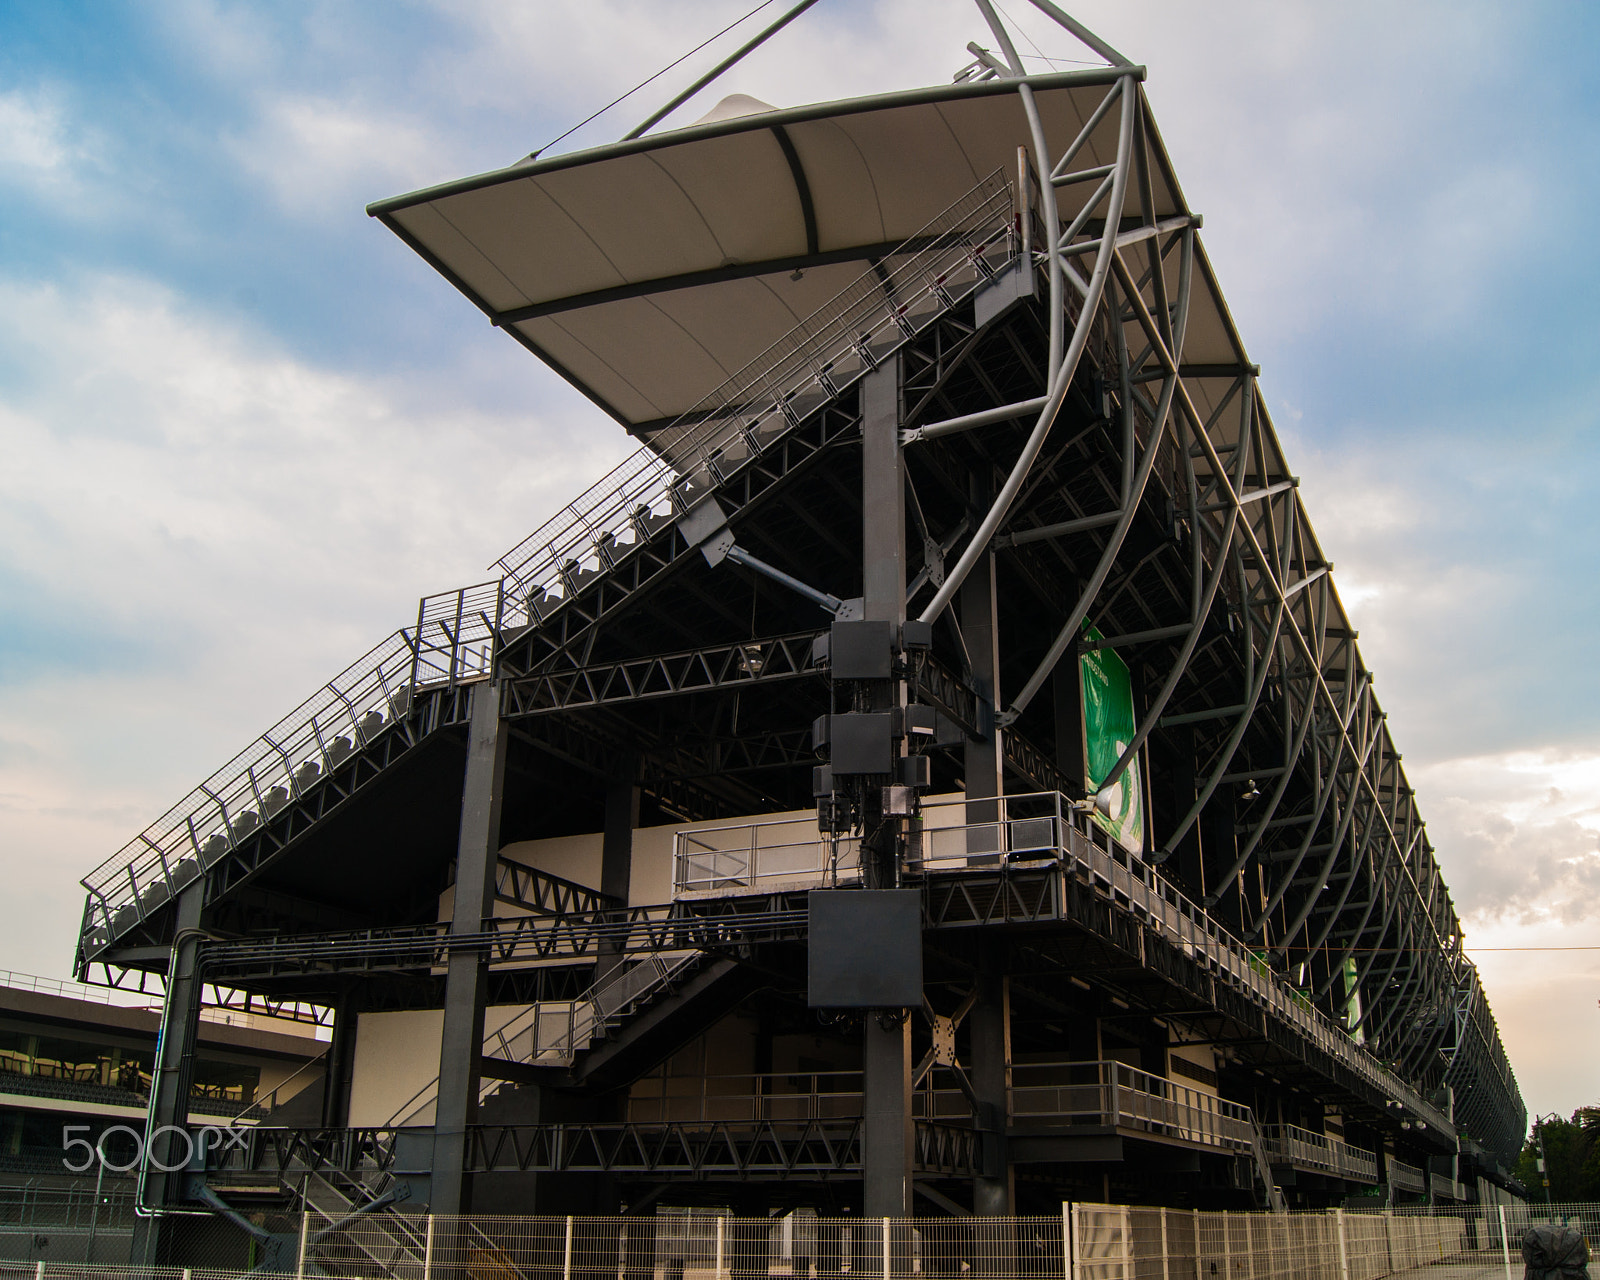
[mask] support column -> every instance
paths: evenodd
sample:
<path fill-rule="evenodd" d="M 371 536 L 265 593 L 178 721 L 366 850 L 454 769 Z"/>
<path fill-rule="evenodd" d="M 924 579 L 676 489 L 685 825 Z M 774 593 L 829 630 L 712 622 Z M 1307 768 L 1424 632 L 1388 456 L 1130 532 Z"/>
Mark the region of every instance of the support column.
<path fill-rule="evenodd" d="M 358 1005 L 355 990 L 346 990 L 336 1002 L 330 1047 L 327 1052 L 324 1080 L 322 1122 L 326 1128 L 347 1127 L 349 1103 L 357 1036 Z"/>
<path fill-rule="evenodd" d="M 906 616 L 905 479 L 900 451 L 900 371 L 898 357 L 861 381 L 864 619 L 890 623 L 897 633 Z M 885 1010 L 864 1016 L 863 1183 L 864 1217 L 907 1216 L 910 1211 L 914 1125 L 912 1110 L 910 1028 L 907 1010 Z M 869 887 L 891 888 L 898 884 L 904 848 L 904 818 L 883 818 L 880 825 L 877 853 L 881 861 L 876 879 L 868 878 Z M 906 705 L 904 681 L 892 681 L 883 710 Z M 863 840 L 864 872 L 869 853 Z"/>
<path fill-rule="evenodd" d="M 200 926 L 206 880 L 202 876 L 188 884 L 176 898 L 174 939 L 170 950 L 158 1048 L 155 1057 L 145 1133 L 158 1136 L 147 1144 L 140 1180 L 139 1203 L 159 1211 L 182 1201 L 185 1171 L 162 1172 L 158 1166 L 182 1166 L 185 1147 L 171 1127 L 186 1128 L 203 983 L 199 965 L 202 937 Z M 183 1219 L 156 1217 L 136 1218 L 130 1259 L 138 1266 L 174 1265 L 175 1226 Z"/>
<path fill-rule="evenodd" d="M 860 388 L 863 424 L 862 490 L 863 508 L 863 572 L 864 618 L 900 624 L 905 620 L 905 481 L 900 450 L 900 385 L 898 357 L 861 380 Z"/>
<path fill-rule="evenodd" d="M 865 1218 L 904 1217 L 910 1215 L 914 1127 L 912 1108 L 910 1022 L 902 1010 L 881 1015 L 870 1013 L 864 1018 L 863 1181 L 863 1214 Z"/>
<path fill-rule="evenodd" d="M 978 696 L 978 734 L 967 737 L 964 747 L 964 779 L 968 823 L 998 823 L 1001 815 L 998 803 L 972 803 L 1004 795 L 1002 731 L 996 723 L 999 663 L 998 616 L 994 552 L 990 551 L 978 559 L 959 590 L 960 629 L 971 666 L 971 677 Z M 969 830 L 968 852 L 978 864 L 1003 861 L 1004 853 L 998 827 Z M 991 502 L 990 486 L 974 475 L 968 489 L 974 510 L 985 511 Z"/>
<path fill-rule="evenodd" d="M 982 1135 L 982 1174 L 974 1180 L 974 1215 L 981 1217 L 1010 1216 L 1013 1212 L 1012 1184 L 1006 1144 L 1010 1074 L 1010 1035 L 1009 994 L 1004 943 L 998 939 L 985 939 L 981 949 L 977 979 L 977 998 L 966 1021 L 970 1029 L 972 1083 L 981 1108 L 977 1123 Z"/>
<path fill-rule="evenodd" d="M 630 756 L 621 763 L 615 775 L 608 780 L 604 803 L 600 891 L 625 906 L 630 895 L 633 834 L 638 825 L 640 809 L 640 790 L 635 781 L 635 762 Z M 624 946 L 619 941 L 606 940 L 597 949 L 596 983 L 603 981 L 625 965 Z"/>
<path fill-rule="evenodd" d="M 870 622 L 888 622 L 892 630 L 891 644 L 898 648 L 898 632 L 906 617 L 905 564 L 905 480 L 900 449 L 900 369 L 898 357 L 862 379 L 860 387 L 863 428 L 862 465 L 863 543 L 863 618 Z M 865 797 L 861 860 L 865 887 L 885 890 L 898 887 L 903 866 L 906 819 L 881 815 L 880 794 L 875 792 Z M 906 688 L 903 680 L 863 682 L 861 711 L 883 712 L 906 706 Z M 904 738 L 896 743 L 896 755 L 904 755 Z"/>
<path fill-rule="evenodd" d="M 452 947 L 448 955 L 435 1127 L 431 1209 L 436 1214 L 458 1214 L 469 1210 L 470 1197 L 463 1168 L 466 1154 L 466 1128 L 475 1121 L 479 1094 L 488 967 L 488 952 L 480 947 Z M 473 687 L 450 937 L 481 933 L 484 919 L 492 913 L 507 739 L 500 713 L 500 685 L 486 681 Z"/>

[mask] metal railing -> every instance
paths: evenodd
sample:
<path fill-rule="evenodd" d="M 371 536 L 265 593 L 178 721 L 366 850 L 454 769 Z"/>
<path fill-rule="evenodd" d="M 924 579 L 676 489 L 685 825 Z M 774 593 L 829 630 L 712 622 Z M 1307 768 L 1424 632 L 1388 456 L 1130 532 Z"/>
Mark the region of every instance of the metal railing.
<path fill-rule="evenodd" d="M 534 1003 L 485 1036 L 483 1054 L 510 1062 L 549 1066 L 570 1066 L 581 1052 L 624 1018 L 662 992 L 703 957 L 700 951 L 661 952 L 655 951 L 608 974 L 577 999 Z M 401 1105 L 390 1118 L 384 1128 L 431 1124 L 440 1080 L 436 1076 Z M 480 1085 L 480 1102 L 502 1086 L 502 1080 L 487 1077 Z"/>
<path fill-rule="evenodd" d="M 874 267 L 868 270 L 685 413 L 651 434 L 647 444 L 497 561 L 511 594 L 527 606 L 530 621 L 543 617 L 644 540 L 689 509 L 718 484 L 761 453 L 816 408 L 855 382 L 938 316 L 1007 266 L 1017 254 L 1014 196 L 1010 185 L 997 169 Z"/>
<path fill-rule="evenodd" d="M 1392 1189 L 1420 1194 L 1426 1194 L 1429 1188 L 1427 1176 L 1423 1170 L 1390 1157 L 1385 1158 L 1385 1170 L 1388 1183 Z"/>
<path fill-rule="evenodd" d="M 844 836 L 825 840 L 819 833 L 813 815 L 681 830 L 674 837 L 674 896 L 736 893 L 855 883 L 860 877 L 859 838 Z M 913 872 L 939 873 L 991 866 L 1004 859 L 1014 863 L 1032 858 L 1057 859 L 1071 819 L 1072 803 L 1058 792 L 1044 792 L 974 801 L 955 799 L 925 803 L 919 828 L 913 833 L 907 859 Z M 965 820 L 973 814 L 982 815 L 978 821 Z"/>
<path fill-rule="evenodd" d="M 1115 1061 L 1013 1064 L 1008 1106 L 1014 1123 L 1058 1127 L 1093 1125 L 1137 1130 L 1175 1141 L 1248 1152 L 1254 1139 L 1250 1108 Z"/>
<path fill-rule="evenodd" d="M 855 882 L 860 877 L 859 840 L 845 836 L 835 841 L 821 839 L 814 815 L 801 818 L 786 818 L 677 831 L 674 836 L 674 897 L 778 891 L 786 887 L 807 887 Z"/>
<path fill-rule="evenodd" d="M 1252 1138 L 1250 1109 L 1115 1061 L 1014 1064 L 1007 1106 L 1012 1123 L 1060 1129 L 1086 1125 L 1136 1130 L 1170 1140 L 1240 1151 L 1249 1149 Z M 662 1071 L 635 1082 L 627 1100 L 627 1119 L 634 1123 L 737 1123 L 848 1119 L 862 1116 L 862 1072 L 853 1070 L 674 1076 Z M 914 1091 L 912 1113 L 917 1120 L 971 1124 L 971 1105 L 960 1089 L 925 1086 Z"/>
<path fill-rule="evenodd" d="M 634 1083 L 627 1100 L 627 1119 L 634 1123 L 731 1123 L 851 1119 L 862 1116 L 862 1075 L 861 1071 L 674 1076 L 655 1073 Z"/>
<path fill-rule="evenodd" d="M 925 804 L 918 828 L 909 835 L 908 869 L 931 876 L 1010 868 L 1029 863 L 1054 862 L 1061 876 L 1075 876 L 1141 919 L 1150 929 L 1252 1001 L 1294 1027 L 1310 1043 L 1448 1137 L 1455 1133 L 1447 1118 L 1317 1008 L 1305 994 L 1282 979 L 1259 954 L 1227 932 L 1153 868 L 1117 847 L 1086 810 L 1059 793 L 1044 792 L 991 798 L 947 800 Z M 853 840 L 826 840 L 801 818 L 680 831 L 675 838 L 674 885 L 676 895 L 755 893 L 775 888 L 850 883 L 856 854 Z"/>
<path fill-rule="evenodd" d="M 594 984 L 583 996 L 571 1001 L 542 1002 L 531 1007 L 485 1039 L 485 1053 L 511 1061 L 570 1067 L 577 1055 L 618 1022 L 662 992 L 703 957 L 699 951 L 663 952 L 654 950 L 620 968 Z"/>
<path fill-rule="evenodd" d="M 801 1280 L 809 1276 L 883 1280 L 998 1277 L 1023 1280 L 1146 1280 L 1197 1276 L 1257 1280 L 1372 1280 L 1401 1275 L 1517 1280 L 1523 1269 L 1519 1238 L 1528 1225 L 1555 1216 L 1520 1205 L 1449 1206 L 1390 1212 L 1312 1211 L 1281 1213 L 1201 1210 L 1067 1202 L 1056 1213 L 1027 1217 L 926 1216 L 922 1217 L 823 1216 L 804 1208 L 770 1216 L 740 1217 L 721 1207 L 656 1206 L 627 1216 L 364 1214 L 329 1222 L 341 1203 L 333 1197 L 301 1214 L 270 1214 L 268 1219 L 285 1246 L 276 1259 L 282 1274 L 439 1280 L 467 1275 L 563 1280 L 656 1276 L 669 1280 Z M 21 1280 L 242 1280 L 247 1274 L 243 1236 L 213 1227 L 176 1240 L 185 1267 L 127 1266 L 126 1212 L 115 1219 L 117 1251 L 93 1249 L 98 1266 L 84 1265 L 90 1223 L 51 1223 L 45 1252 L 30 1254 L 26 1237 L 0 1264 L 0 1273 Z M 1558 1217 L 1593 1234 L 1597 1205 L 1579 1205 Z"/>
<path fill-rule="evenodd" d="M 80 882 L 89 893 L 81 937 L 88 958 L 160 907 L 276 814 L 321 783 L 357 750 L 411 715 L 418 692 L 480 680 L 488 674 L 493 642 L 501 623 L 503 597 L 498 580 L 423 599 L 415 625 L 398 631 L 341 672 Z"/>
<path fill-rule="evenodd" d="M 1464 1199 L 1460 1184 L 1450 1176 L 1430 1171 L 1428 1175 L 1430 1193 L 1434 1201 L 1444 1200 L 1459 1201 Z"/>
<path fill-rule="evenodd" d="M 1346 1179 L 1373 1184 L 1378 1182 L 1378 1164 L 1376 1154 L 1348 1144 L 1342 1140 L 1289 1124 L 1263 1126 L 1263 1135 L 1268 1156 L 1275 1163 L 1287 1163 L 1297 1168 L 1327 1172 Z"/>

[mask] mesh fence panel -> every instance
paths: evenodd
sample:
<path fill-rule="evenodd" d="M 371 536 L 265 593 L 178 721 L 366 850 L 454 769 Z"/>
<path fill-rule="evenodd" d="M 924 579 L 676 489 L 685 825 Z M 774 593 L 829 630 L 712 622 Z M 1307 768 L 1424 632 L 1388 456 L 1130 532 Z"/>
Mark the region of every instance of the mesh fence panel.
<path fill-rule="evenodd" d="M 261 1210 L 236 1220 L 196 1214 L 168 1220 L 163 1255 L 188 1264 L 168 1267 L 130 1266 L 132 1226 L 120 1219 L 99 1227 L 91 1249 L 80 1225 L 41 1225 L 0 1250 L 0 1276 L 42 1280 L 239 1280 L 243 1277 L 332 1277 L 365 1280 L 909 1280 L 1379 1280 L 1521 1280 L 1521 1236 L 1532 1226 L 1554 1221 L 1592 1234 L 1600 1229 L 1600 1205 L 1435 1206 L 1413 1209 L 1274 1213 L 1204 1211 L 1083 1203 L 1064 1206 L 1060 1216 L 904 1218 L 820 1217 L 804 1209 L 777 1217 L 739 1217 L 718 1209 L 665 1208 L 637 1217 L 433 1216 L 380 1210 L 348 1216 Z"/>

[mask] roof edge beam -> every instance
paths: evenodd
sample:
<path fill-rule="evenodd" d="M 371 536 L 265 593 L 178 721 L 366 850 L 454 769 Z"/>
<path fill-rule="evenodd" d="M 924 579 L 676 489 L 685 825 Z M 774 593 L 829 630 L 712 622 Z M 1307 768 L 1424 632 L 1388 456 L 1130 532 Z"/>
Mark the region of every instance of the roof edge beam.
<path fill-rule="evenodd" d="M 745 263 L 733 263 L 699 271 L 635 282 L 532 304 L 490 314 L 491 323 L 503 327 L 529 320 L 617 301 L 767 275 L 785 274 L 813 267 L 861 262 L 871 263 L 907 246 L 919 247 L 915 240 L 878 243 Z M 808 219 L 807 232 L 808 242 L 815 233 L 812 221 Z"/>

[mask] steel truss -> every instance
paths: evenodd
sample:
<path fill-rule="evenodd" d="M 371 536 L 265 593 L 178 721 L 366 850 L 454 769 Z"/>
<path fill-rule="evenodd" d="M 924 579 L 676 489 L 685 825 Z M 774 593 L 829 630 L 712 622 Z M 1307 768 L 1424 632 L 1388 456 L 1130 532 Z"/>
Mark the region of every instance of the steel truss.
<path fill-rule="evenodd" d="M 824 1179 L 840 1175 L 859 1176 L 863 1163 L 861 1119 L 734 1123 L 572 1123 L 541 1125 L 473 1125 L 467 1131 L 466 1166 L 468 1172 L 612 1173 L 695 1179 Z M 208 1155 L 209 1174 L 250 1172 L 294 1176 L 313 1172 L 427 1174 L 427 1166 L 407 1169 L 406 1132 L 400 1129 L 278 1129 L 260 1125 L 245 1131 L 242 1141 Z M 976 1136 L 970 1129 L 918 1121 L 915 1134 L 915 1172 L 960 1177 L 971 1176 L 981 1163 Z"/>
<path fill-rule="evenodd" d="M 1216 287 L 1196 239 L 1197 215 L 1156 216 L 1152 192 L 1165 163 L 1134 69 L 1109 89 L 1095 119 L 1122 112 L 1117 161 L 1091 171 L 1070 169 L 1094 122 L 1053 159 L 1008 34 L 985 0 L 977 0 L 1005 53 L 1000 75 L 1014 75 L 1033 128 L 1044 261 L 1049 286 L 1042 408 L 996 499 L 920 616 L 935 622 L 979 557 L 994 547 L 1040 584 L 1067 585 L 1073 605 L 1031 673 L 1003 704 L 1001 727 L 1034 724 L 1028 710 L 1063 658 L 1080 653 L 1089 623 L 1143 668 L 1147 692 L 1133 739 L 1101 786 L 1110 786 L 1155 743 L 1181 727 L 1194 744 L 1196 785 L 1151 853 L 1158 864 L 1182 849 L 1214 800 L 1243 782 L 1268 789 L 1237 821 L 1237 851 L 1204 884 L 1206 904 L 1233 908 L 1243 932 L 1328 1008 L 1343 1012 L 1347 961 L 1354 961 L 1363 1011 L 1347 1021 L 1381 1057 L 1431 1090 L 1447 1075 L 1496 1078 L 1496 1133 L 1481 1135 L 1504 1156 L 1514 1151 L 1522 1117 L 1504 1074 L 1484 1063 L 1486 1037 L 1468 1035 L 1453 1010 L 1477 979 L 1392 741 L 1292 475 L 1281 457 L 1253 369 L 1241 348 L 1233 366 L 1185 365 L 1184 344 L 1192 290 Z M 1086 429 L 1117 459 L 1090 479 L 1062 474 L 1080 435 L 1059 444 L 1048 437 L 1082 359 L 1099 372 L 1104 413 Z M 937 448 L 948 437 L 985 427 L 1001 413 L 937 402 L 949 372 L 942 369 L 920 407 L 952 417 L 909 424 L 906 447 L 938 472 L 952 464 Z M 1140 515 L 1169 511 L 1167 545 L 1148 549 L 1131 537 Z M 1058 213 L 1054 192 L 1099 183 L 1074 217 Z M 1204 412 L 1196 401 L 1195 379 L 1228 377 L 1228 390 Z M 1013 412 L 1039 403 L 1011 388 Z"/>
<path fill-rule="evenodd" d="M 1508 1161 L 1520 1136 L 1523 1106 L 1379 703 L 1243 347 L 1224 362 L 1187 359 L 1193 299 L 1220 293 L 1198 238 L 1199 215 L 1159 200 L 1181 201 L 1135 68 L 1042 0 L 1031 0 L 1113 63 L 1100 104 L 1065 148 L 1053 150 L 1009 33 L 987 0 L 977 0 L 1002 52 L 981 57 L 982 74 L 1015 78 L 1032 139 L 1016 180 L 1017 226 L 1026 301 L 984 324 L 967 298 L 896 338 L 911 565 L 908 600 L 939 639 L 910 669 L 910 699 L 937 709 L 956 732 L 935 746 L 953 786 L 965 742 L 996 737 L 1007 774 L 1027 787 L 1088 798 L 1051 704 L 1088 646 L 1114 648 L 1138 674 L 1138 724 L 1102 790 L 1139 762 L 1153 793 L 1145 858 L 1269 963 L 1279 984 L 1341 1027 L 1332 1046 L 1162 935 L 1128 905 L 1063 871 L 988 870 L 929 883 L 926 920 L 937 932 L 986 927 L 1091 940 L 1112 982 L 1137 972 L 1213 1013 L 1221 1034 L 1254 1038 L 1371 1108 L 1395 1101 L 1448 1132 L 1432 1097 L 1442 1084 L 1456 1090 L 1458 1124 Z M 860 496 L 836 474 L 862 438 L 860 397 L 824 374 L 804 399 L 778 394 L 779 426 L 711 438 L 689 466 L 663 446 L 640 487 L 605 495 L 603 528 L 575 506 L 551 546 L 502 560 L 500 580 L 428 600 L 391 648 L 336 680 L 293 725 L 294 749 L 280 729 L 90 878 L 79 955 L 160 970 L 171 941 L 172 899 L 202 872 L 213 925 L 241 936 L 205 943 L 201 961 L 210 980 L 309 990 L 352 973 L 434 985 L 452 950 L 474 952 L 525 1000 L 578 999 L 600 959 L 691 948 L 741 959 L 805 938 L 804 902 L 782 893 L 636 908 L 502 860 L 494 896 L 526 914 L 450 933 L 444 923 L 359 930 L 256 888 L 269 866 L 437 734 L 464 737 L 474 700 L 494 696 L 513 740 L 593 781 L 632 783 L 683 820 L 779 811 L 814 762 L 806 725 L 825 677 L 810 629 L 761 634 L 705 583 L 706 562 L 675 522 L 709 495 L 761 552 L 795 528 L 839 565 L 852 562 Z M 470 1167 L 771 1176 L 859 1169 L 859 1136 L 721 1134 L 712 1126 L 475 1130 L 467 1146 Z M 997 679 L 976 679 L 955 614 L 962 585 L 981 563 L 1003 575 Z M 974 1172 L 973 1139 L 922 1127 L 919 1168 Z M 683 707 L 733 707 L 755 695 L 768 717 L 756 727 L 704 723 Z M 318 1160 L 316 1141 L 264 1137 L 265 1160 Z M 387 1139 L 353 1137 L 326 1159 L 367 1161 Z M 1079 159 L 1102 125 L 1117 136 L 1109 164 Z M 791 500 L 795 493 L 837 501 L 826 515 Z M 838 600 L 855 586 L 835 580 L 812 593 Z M 302 933 L 254 936 L 292 918 Z"/>

